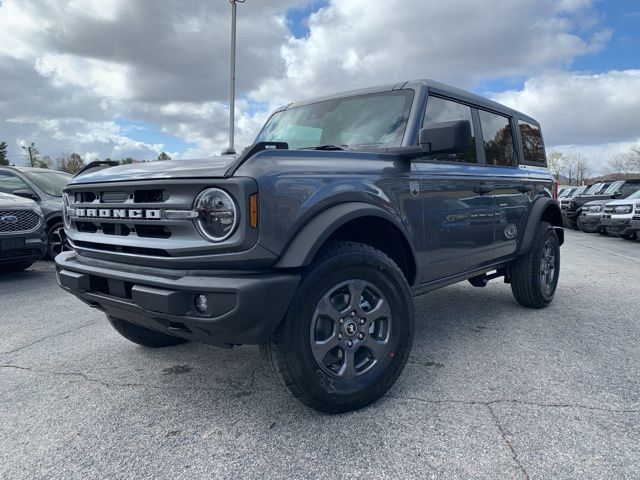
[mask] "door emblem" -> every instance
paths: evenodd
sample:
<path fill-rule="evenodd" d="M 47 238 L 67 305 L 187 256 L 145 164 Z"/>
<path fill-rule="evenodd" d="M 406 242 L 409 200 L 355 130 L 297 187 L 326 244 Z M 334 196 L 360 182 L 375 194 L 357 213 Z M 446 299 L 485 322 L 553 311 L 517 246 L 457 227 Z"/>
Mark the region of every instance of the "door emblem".
<path fill-rule="evenodd" d="M 504 232 L 505 238 L 509 240 L 516 238 L 518 234 L 518 229 L 516 225 L 512 223 L 510 223 L 506 228 Z"/>
<path fill-rule="evenodd" d="M 413 197 L 418 197 L 420 193 L 420 186 L 419 182 L 415 181 L 410 181 L 409 183 L 410 193 L 411 193 Z"/>

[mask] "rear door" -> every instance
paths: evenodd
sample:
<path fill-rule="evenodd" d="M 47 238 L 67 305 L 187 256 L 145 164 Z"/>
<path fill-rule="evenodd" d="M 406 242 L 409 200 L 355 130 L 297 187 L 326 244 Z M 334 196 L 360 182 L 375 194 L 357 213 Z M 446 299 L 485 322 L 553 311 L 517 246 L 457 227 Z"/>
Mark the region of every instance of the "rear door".
<path fill-rule="evenodd" d="M 423 282 L 438 280 L 483 266 L 493 258 L 494 225 L 492 173 L 477 155 L 477 113 L 473 107 L 455 99 L 429 95 L 422 126 L 454 120 L 468 120 L 472 127 L 472 136 L 469 140 L 469 148 L 465 153 L 440 155 L 427 155 L 414 163 L 421 177 L 420 184 L 421 195 L 424 200 L 425 265 Z"/>
<path fill-rule="evenodd" d="M 495 259 L 512 256 L 516 252 L 524 231 L 534 200 L 541 195 L 551 196 L 549 171 L 545 170 L 546 160 L 539 125 L 495 112 L 480 109 L 479 114 L 485 159 L 488 166 L 493 171 L 495 211 Z"/>

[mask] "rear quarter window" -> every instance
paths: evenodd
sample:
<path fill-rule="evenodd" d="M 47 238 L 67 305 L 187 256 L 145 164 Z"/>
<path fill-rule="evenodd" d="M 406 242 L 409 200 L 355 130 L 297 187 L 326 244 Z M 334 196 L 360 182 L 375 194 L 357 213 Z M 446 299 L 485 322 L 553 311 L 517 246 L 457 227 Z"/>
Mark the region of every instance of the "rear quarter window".
<path fill-rule="evenodd" d="M 518 124 L 522 144 L 524 159 L 523 157 L 524 163 L 543 166 L 546 166 L 546 160 L 544 146 L 542 137 L 540 127 L 518 119 Z"/>

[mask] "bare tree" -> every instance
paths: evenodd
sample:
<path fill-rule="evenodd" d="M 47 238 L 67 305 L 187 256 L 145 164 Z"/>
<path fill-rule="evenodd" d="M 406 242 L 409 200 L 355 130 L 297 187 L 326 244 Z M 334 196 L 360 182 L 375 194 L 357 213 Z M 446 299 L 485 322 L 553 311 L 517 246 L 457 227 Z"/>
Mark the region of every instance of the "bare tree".
<path fill-rule="evenodd" d="M 558 151 L 553 151 L 547 156 L 547 160 L 548 166 L 553 175 L 558 178 L 562 175 L 564 168 L 565 161 L 565 157 L 563 153 Z"/>
<path fill-rule="evenodd" d="M 591 175 L 591 168 L 586 158 L 579 154 L 575 154 L 575 173 L 578 184 L 583 184 Z"/>
<path fill-rule="evenodd" d="M 81 170 L 85 165 L 84 161 L 80 155 L 76 153 L 73 153 L 66 158 L 61 158 L 57 159 L 57 169 L 69 173 L 74 174 Z"/>
<path fill-rule="evenodd" d="M 576 164 L 578 159 L 577 159 L 576 155 L 569 155 L 564 158 L 562 171 L 564 176 L 566 177 L 569 185 L 573 185 L 575 180 L 577 166 Z"/>
<path fill-rule="evenodd" d="M 607 170 L 612 173 L 618 173 L 627 174 L 640 172 L 640 145 L 633 146 L 629 152 L 616 155 L 609 163 Z"/>

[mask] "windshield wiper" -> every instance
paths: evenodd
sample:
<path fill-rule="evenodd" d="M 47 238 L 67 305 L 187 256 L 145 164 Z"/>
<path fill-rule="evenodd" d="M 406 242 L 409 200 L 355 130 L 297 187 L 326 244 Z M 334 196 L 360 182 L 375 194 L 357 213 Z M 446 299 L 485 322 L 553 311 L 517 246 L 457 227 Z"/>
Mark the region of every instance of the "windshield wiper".
<path fill-rule="evenodd" d="M 304 147 L 300 149 L 303 149 L 324 150 L 345 150 L 349 147 L 347 145 L 346 145 L 324 144 L 326 145 L 321 145 L 309 147 Z"/>

